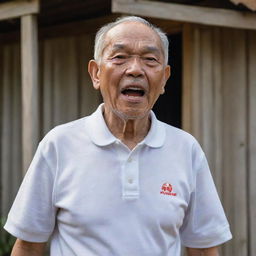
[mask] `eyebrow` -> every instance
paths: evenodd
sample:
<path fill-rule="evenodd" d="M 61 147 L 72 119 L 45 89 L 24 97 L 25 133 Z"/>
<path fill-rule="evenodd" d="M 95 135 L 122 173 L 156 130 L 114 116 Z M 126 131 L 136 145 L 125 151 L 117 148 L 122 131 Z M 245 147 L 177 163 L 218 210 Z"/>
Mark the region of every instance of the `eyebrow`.
<path fill-rule="evenodd" d="M 142 48 L 142 52 L 145 53 L 156 53 L 160 55 L 161 52 L 157 47 L 153 46 L 146 46 Z M 129 49 L 129 46 L 124 44 L 114 44 L 113 46 L 113 50 L 115 51 Z"/>
<path fill-rule="evenodd" d="M 114 50 L 121 50 L 127 48 L 124 44 L 114 44 L 113 47 Z"/>

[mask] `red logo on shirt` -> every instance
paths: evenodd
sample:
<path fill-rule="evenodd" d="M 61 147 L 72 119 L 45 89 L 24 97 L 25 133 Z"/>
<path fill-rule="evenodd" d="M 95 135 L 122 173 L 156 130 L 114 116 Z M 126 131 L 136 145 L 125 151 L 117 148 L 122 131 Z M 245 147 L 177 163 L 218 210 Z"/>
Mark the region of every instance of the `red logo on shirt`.
<path fill-rule="evenodd" d="M 173 196 L 174 196 L 178 195 L 176 193 L 172 193 L 173 187 L 172 189 L 172 185 L 168 183 L 164 183 L 162 186 L 160 193 L 161 194 Z"/>

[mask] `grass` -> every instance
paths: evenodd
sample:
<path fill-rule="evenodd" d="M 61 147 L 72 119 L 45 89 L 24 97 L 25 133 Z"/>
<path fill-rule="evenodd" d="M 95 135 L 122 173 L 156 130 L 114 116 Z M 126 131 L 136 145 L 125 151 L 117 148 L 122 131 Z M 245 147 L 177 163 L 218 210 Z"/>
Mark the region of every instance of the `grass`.
<path fill-rule="evenodd" d="M 5 225 L 6 218 L 2 218 L 4 217 L 0 218 L 0 256 L 9 256 L 11 253 L 12 248 L 14 243 L 16 239 L 16 238 L 11 235 L 6 231 L 3 229 L 4 223 Z"/>

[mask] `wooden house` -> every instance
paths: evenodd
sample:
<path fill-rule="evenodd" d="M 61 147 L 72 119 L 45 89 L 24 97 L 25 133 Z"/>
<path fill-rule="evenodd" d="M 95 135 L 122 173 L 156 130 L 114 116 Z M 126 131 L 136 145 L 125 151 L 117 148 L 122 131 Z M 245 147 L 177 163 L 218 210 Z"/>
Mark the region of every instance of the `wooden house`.
<path fill-rule="evenodd" d="M 6 1 L 0 0 L 0 160 L 1 201 L 0 210 L 2 215 L 6 215 L 23 176 L 31 160 L 39 140 L 54 126 L 91 113 L 101 101 L 100 95 L 92 87 L 87 71 L 87 62 L 92 56 L 94 35 L 99 27 L 121 15 L 136 15 L 144 17 L 161 27 L 167 32 L 170 39 L 170 61 L 172 68 L 172 77 L 168 83 L 165 95 L 160 98 L 154 109 L 160 119 L 182 128 L 193 134 L 200 142 L 207 155 L 214 179 L 230 223 L 234 239 L 222 247 L 222 256 L 256 256 L 256 96 L 256 12 L 256 0 L 178 0 L 174 1 L 120 0 L 105 1 L 101 0 L 40 0 L 14 0 Z"/>

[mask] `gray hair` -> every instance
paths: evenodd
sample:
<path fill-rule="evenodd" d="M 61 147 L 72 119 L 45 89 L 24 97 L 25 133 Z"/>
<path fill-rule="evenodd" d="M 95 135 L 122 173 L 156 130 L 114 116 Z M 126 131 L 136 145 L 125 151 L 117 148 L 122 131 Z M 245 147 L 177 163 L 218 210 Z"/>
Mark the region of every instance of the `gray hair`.
<path fill-rule="evenodd" d="M 161 41 L 163 51 L 164 55 L 165 64 L 167 65 L 168 61 L 168 54 L 169 42 L 167 37 L 165 33 L 159 28 L 150 23 L 146 20 L 140 17 L 134 16 L 126 16 L 128 17 L 123 17 L 119 18 L 115 21 L 107 24 L 100 28 L 100 29 L 97 33 L 95 38 L 94 53 L 94 58 L 98 63 L 101 59 L 101 55 L 102 55 L 105 44 L 105 37 L 108 31 L 112 29 L 114 27 L 122 23 L 127 22 L 138 22 L 143 24 L 147 26 L 153 30 L 159 37 Z"/>

